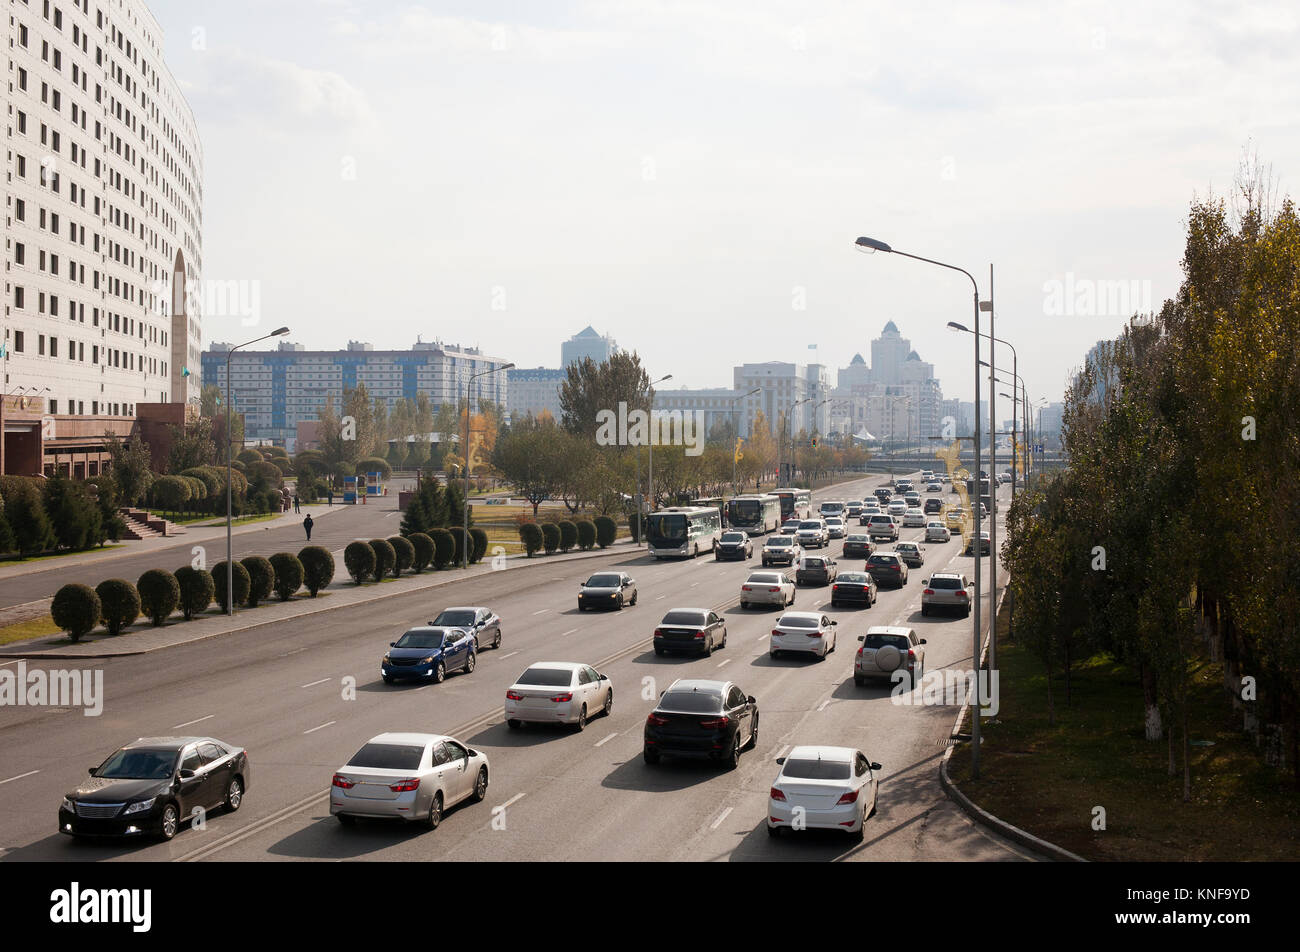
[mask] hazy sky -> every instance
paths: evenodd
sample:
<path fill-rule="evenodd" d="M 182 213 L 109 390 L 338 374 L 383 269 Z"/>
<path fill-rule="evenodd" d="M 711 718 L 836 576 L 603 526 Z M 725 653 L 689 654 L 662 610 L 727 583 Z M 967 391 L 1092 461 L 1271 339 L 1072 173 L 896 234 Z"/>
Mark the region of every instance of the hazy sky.
<path fill-rule="evenodd" d="M 940 376 L 945 395 L 971 399 L 971 338 L 943 329 L 948 319 L 971 323 L 971 289 L 965 277 L 895 256 L 857 253 L 853 239 L 862 234 L 972 270 L 987 297 L 989 263 L 994 263 L 998 335 L 1013 341 L 1031 395 L 1057 399 L 1088 348 L 1121 328 L 1128 308 L 1156 307 L 1177 288 L 1187 206 L 1194 197 L 1224 193 L 1247 146 L 1272 165 L 1283 193 L 1300 167 L 1300 61 L 1294 3 L 940 3 L 612 0 L 608 2 L 349 2 L 345 0 L 151 0 L 165 33 L 167 59 L 197 115 L 205 156 L 204 279 L 259 282 L 261 323 L 250 329 L 236 316 L 205 321 L 204 341 L 245 339 L 283 323 L 309 348 L 341 348 L 349 338 L 404 349 L 421 336 L 471 344 L 525 366 L 558 366 L 560 341 L 590 324 L 641 355 L 652 375 L 674 374 L 673 386 L 730 386 L 734 363 L 784 359 L 842 367 L 893 319 Z M 1138 282 L 1124 308 L 1087 305 L 1088 282 Z M 1050 282 L 1073 280 L 1070 301 L 1053 303 Z"/>

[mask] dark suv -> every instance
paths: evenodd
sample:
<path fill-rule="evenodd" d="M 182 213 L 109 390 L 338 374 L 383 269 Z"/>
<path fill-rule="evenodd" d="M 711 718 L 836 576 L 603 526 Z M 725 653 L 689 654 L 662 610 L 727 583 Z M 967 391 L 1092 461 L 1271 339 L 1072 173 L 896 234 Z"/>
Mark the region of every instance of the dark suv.
<path fill-rule="evenodd" d="M 801 585 L 815 584 L 822 585 L 829 584 L 834 581 L 838 573 L 836 561 L 828 557 L 812 556 L 805 556 L 800 562 L 796 572 L 796 584 Z"/>
<path fill-rule="evenodd" d="M 656 707 L 647 718 L 644 729 L 643 758 L 647 765 L 658 764 L 664 755 L 719 759 L 733 770 L 738 764 L 741 750 L 755 748 L 758 739 L 759 711 L 755 698 L 747 695 L 734 682 L 682 679 L 675 682 L 662 694 Z"/>
<path fill-rule="evenodd" d="M 866 561 L 866 571 L 881 585 L 887 583 L 896 587 L 902 587 L 907 583 L 908 568 L 899 554 L 892 552 L 886 553 L 878 552 L 871 555 Z"/>

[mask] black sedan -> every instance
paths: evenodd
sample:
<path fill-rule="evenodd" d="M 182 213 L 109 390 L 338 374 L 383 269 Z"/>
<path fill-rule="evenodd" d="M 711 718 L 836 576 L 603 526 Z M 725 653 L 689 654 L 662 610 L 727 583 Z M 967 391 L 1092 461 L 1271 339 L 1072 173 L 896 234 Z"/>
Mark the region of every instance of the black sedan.
<path fill-rule="evenodd" d="M 870 608 L 878 599 L 878 585 L 874 577 L 866 572 L 847 572 L 841 573 L 832 587 L 831 603 L 833 607 L 843 604 L 864 604 Z"/>
<path fill-rule="evenodd" d="M 139 739 L 115 752 L 99 766 L 90 768 L 89 779 L 67 794 L 58 813 L 58 832 L 76 837 L 155 836 L 169 841 L 196 812 L 224 807 L 230 812 L 238 809 L 249 786 L 251 769 L 245 749 L 208 737 L 159 737 Z"/>
<path fill-rule="evenodd" d="M 893 552 L 885 553 L 877 552 L 868 558 L 866 565 L 866 570 L 879 584 L 887 582 L 896 587 L 902 587 L 907 583 L 908 568 L 899 554 Z"/>
<path fill-rule="evenodd" d="M 722 534 L 714 550 L 715 561 L 729 560 L 734 559 L 747 560 L 753 557 L 753 544 L 747 533 L 742 531 L 727 531 Z"/>
<path fill-rule="evenodd" d="M 655 655 L 662 655 L 670 651 L 688 651 L 710 656 L 716 648 L 725 648 L 727 636 L 725 618 L 710 610 L 697 608 L 682 608 L 668 611 L 652 635 Z"/>
<path fill-rule="evenodd" d="M 666 755 L 720 760 L 733 770 L 738 765 L 741 750 L 755 748 L 758 739 L 759 711 L 755 698 L 747 695 L 733 682 L 684 679 L 673 682 L 645 722 L 643 757 L 648 766 L 656 764 Z"/>
<path fill-rule="evenodd" d="M 578 596 L 578 607 L 580 611 L 598 607 L 617 609 L 621 610 L 625 605 L 631 606 L 636 604 L 638 595 L 635 581 L 625 572 L 604 572 L 592 575 L 580 588 Z"/>
<path fill-rule="evenodd" d="M 866 558 L 874 552 L 876 547 L 868 534 L 855 534 L 847 535 L 843 545 L 842 556 L 846 558 Z"/>

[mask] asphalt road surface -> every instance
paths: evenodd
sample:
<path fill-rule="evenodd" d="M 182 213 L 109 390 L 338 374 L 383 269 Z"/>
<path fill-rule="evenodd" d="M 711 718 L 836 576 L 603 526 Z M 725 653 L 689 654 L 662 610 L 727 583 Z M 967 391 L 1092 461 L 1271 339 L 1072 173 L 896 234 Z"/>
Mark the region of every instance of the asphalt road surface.
<path fill-rule="evenodd" d="M 876 607 L 830 609 L 828 588 L 800 588 L 795 609 L 822 610 L 839 621 L 836 650 L 825 660 L 769 659 L 767 642 L 777 610 L 738 608 L 739 589 L 753 562 L 653 561 L 644 555 L 533 565 L 386 600 L 317 616 L 134 657 L 71 666 L 103 669 L 105 697 L 102 716 L 33 707 L 0 708 L 0 861 L 215 860 L 1017 860 L 1029 855 L 972 823 L 941 792 L 936 773 L 957 708 L 894 703 L 888 686 L 855 688 L 850 674 L 858 637 L 872 624 L 907 624 L 928 640 L 927 673 L 972 667 L 972 619 L 920 616 L 921 580 L 946 567 L 973 575 L 972 559 L 959 554 L 959 538 L 925 548 L 926 563 L 901 590 L 883 590 Z M 249 748 L 254 775 L 242 807 L 236 814 L 213 813 L 203 830 L 183 829 L 172 842 L 80 843 L 55 832 L 60 799 L 112 750 L 139 736 L 206 734 Z M 448 733 L 489 755 L 492 776 L 486 801 L 454 808 L 436 831 L 371 821 L 346 829 L 327 813 L 331 775 L 373 734 L 396 730 Z M 770 838 L 764 828 L 768 790 L 779 769 L 775 759 L 798 743 L 857 746 L 881 764 L 879 806 L 861 845 L 834 831 Z M 666 760 L 653 768 L 641 760 L 643 723 L 661 691 L 682 677 L 732 679 L 760 702 L 760 739 L 732 772 L 708 762 Z M 441 685 L 384 686 L 377 667 L 389 642 L 449 604 L 488 604 L 504 618 L 502 648 L 482 651 L 474 673 L 452 675 Z M 616 693 L 612 715 L 593 717 L 584 732 L 536 725 L 511 732 L 501 716 L 505 690 L 530 663 L 545 660 L 582 661 L 610 676 Z M 654 655 L 650 635 L 664 613 L 674 607 L 716 608 L 727 617 L 728 645 L 710 658 Z M 639 603 L 620 612 L 577 612 L 579 582 L 601 569 L 625 569 L 638 581 Z M 861 498 L 884 480 L 875 476 L 814 495 L 821 498 Z M 920 538 L 922 529 L 900 530 L 902 540 Z M 355 679 L 355 699 L 345 698 L 348 678 Z"/>

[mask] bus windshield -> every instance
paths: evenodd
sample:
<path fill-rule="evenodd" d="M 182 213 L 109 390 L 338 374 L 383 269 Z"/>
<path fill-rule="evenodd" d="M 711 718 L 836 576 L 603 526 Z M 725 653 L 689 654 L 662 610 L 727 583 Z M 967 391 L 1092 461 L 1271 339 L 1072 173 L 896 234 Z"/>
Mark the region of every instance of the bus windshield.
<path fill-rule="evenodd" d="M 684 541 L 687 537 L 687 520 L 685 516 L 680 514 L 652 514 L 648 519 L 647 527 L 649 536 L 654 539 L 660 539 L 670 541 Z"/>

